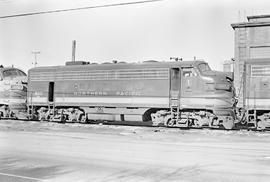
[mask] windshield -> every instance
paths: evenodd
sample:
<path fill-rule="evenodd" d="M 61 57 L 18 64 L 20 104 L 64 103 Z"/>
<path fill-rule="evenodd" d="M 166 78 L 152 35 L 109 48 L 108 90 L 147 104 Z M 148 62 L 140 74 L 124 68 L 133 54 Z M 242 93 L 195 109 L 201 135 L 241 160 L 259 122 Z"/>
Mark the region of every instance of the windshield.
<path fill-rule="evenodd" d="M 198 67 L 201 72 L 210 71 L 211 69 L 207 63 L 202 63 L 198 65 Z"/>
<path fill-rule="evenodd" d="M 19 70 L 13 69 L 7 69 L 9 70 L 4 70 L 3 73 L 3 77 L 6 78 L 12 78 L 20 76 L 26 76 L 26 74 Z"/>

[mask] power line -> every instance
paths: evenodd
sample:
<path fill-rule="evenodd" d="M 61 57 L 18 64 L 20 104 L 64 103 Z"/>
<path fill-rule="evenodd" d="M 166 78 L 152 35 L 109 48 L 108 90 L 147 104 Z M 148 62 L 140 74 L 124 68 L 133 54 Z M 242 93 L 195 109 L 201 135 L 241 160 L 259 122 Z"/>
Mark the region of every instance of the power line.
<path fill-rule="evenodd" d="M 151 2 L 164 1 L 162 0 L 147 0 L 143 1 L 138 1 L 125 3 L 109 4 L 103 5 L 91 6 L 75 8 L 67 9 L 54 10 L 48 11 L 44 11 L 28 13 L 17 14 L 4 16 L 0 16 L 0 19 L 10 18 L 26 16 L 37 15 L 44 14 L 57 13 L 62 12 L 73 11 L 89 9 L 104 8 L 109 7 L 120 6 L 136 4 L 151 3 Z"/>

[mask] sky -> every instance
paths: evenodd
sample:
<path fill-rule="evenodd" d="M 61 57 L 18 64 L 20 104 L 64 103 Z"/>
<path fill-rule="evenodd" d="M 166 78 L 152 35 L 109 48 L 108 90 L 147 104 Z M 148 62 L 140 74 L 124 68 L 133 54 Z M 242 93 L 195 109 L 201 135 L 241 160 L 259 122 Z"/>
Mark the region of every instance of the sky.
<path fill-rule="evenodd" d="M 12 65 L 26 71 L 32 67 L 35 59 L 33 51 L 41 51 L 37 56 L 37 66 L 47 66 L 64 65 L 66 61 L 71 61 L 72 40 L 77 40 L 76 60 L 100 63 L 115 60 L 129 62 L 141 62 L 147 60 L 169 61 L 169 57 L 178 57 L 184 60 L 202 59 L 208 62 L 211 67 L 216 70 L 222 70 L 222 65 L 225 60 L 229 60 L 234 57 L 234 31 L 231 27 L 231 23 L 247 21 L 245 17 L 251 15 L 270 14 L 270 1 L 263 0 L 163 0 L 156 2 L 131 5 L 73 11 L 10 18 L 0 19 L 0 63 L 7 67 Z M 0 16 L 4 16 L 16 14 L 93 6 L 138 1 L 143 0 L 0 0 Z"/>

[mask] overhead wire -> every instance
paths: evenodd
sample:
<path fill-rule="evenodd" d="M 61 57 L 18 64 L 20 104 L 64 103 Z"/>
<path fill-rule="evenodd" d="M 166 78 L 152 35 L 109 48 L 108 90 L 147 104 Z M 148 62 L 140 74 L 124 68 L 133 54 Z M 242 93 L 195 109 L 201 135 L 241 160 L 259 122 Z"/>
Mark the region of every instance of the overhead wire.
<path fill-rule="evenodd" d="M 164 1 L 162 0 L 146 0 L 142 1 L 137 1 L 122 3 L 108 4 L 102 5 L 90 6 L 74 8 L 67 9 L 51 10 L 47 11 L 43 11 L 27 13 L 17 14 L 4 16 L 0 16 L 0 19 L 11 18 L 27 16 L 38 15 L 43 14 L 58 13 L 63 12 L 74 11 L 90 9 L 104 8 L 109 7 L 122 6 L 138 4 L 149 3 L 161 1 Z"/>

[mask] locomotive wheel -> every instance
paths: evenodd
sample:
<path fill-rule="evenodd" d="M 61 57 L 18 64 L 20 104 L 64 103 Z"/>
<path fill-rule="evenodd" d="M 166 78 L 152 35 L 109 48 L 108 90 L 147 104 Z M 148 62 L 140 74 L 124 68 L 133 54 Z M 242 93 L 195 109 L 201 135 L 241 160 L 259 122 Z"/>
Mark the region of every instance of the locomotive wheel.
<path fill-rule="evenodd" d="M 84 115 L 82 115 L 80 121 L 82 123 L 87 123 L 87 117 Z"/>
<path fill-rule="evenodd" d="M 60 121 L 60 123 L 65 123 L 67 119 L 68 118 L 64 115 L 62 115 Z"/>
<path fill-rule="evenodd" d="M 173 127 L 175 124 L 174 120 L 172 120 L 171 118 L 167 120 L 166 125 L 168 127 Z"/>
<path fill-rule="evenodd" d="M 265 130 L 266 128 L 265 122 L 261 121 L 260 119 L 257 123 L 257 129 L 260 130 Z"/>
<path fill-rule="evenodd" d="M 48 116 L 48 120 L 49 122 L 53 122 L 54 120 L 53 116 Z"/>
<path fill-rule="evenodd" d="M 234 121 L 235 120 L 231 119 L 228 118 L 224 120 L 222 124 L 226 130 L 230 130 L 233 129 L 234 125 Z"/>

